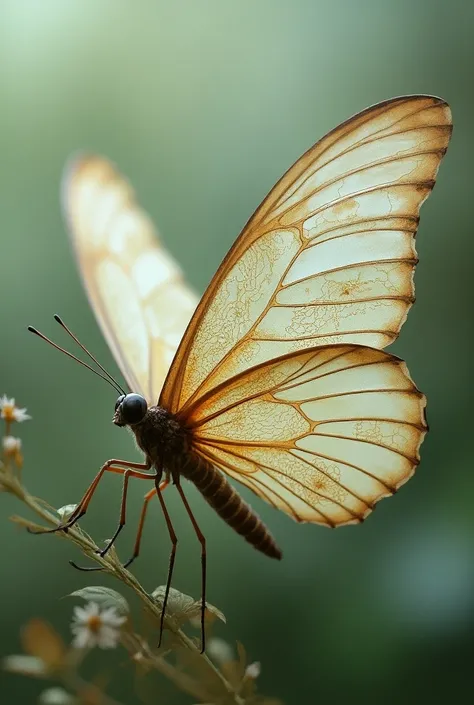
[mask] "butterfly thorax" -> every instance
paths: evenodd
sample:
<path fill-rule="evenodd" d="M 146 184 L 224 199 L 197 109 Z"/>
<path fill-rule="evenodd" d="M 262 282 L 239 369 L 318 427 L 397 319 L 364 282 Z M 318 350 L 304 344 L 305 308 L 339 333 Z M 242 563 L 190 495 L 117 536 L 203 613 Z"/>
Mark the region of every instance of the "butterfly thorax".
<path fill-rule="evenodd" d="M 138 446 L 145 454 L 155 469 L 159 472 L 163 470 L 169 471 L 173 475 L 179 473 L 190 451 L 190 444 L 187 432 L 175 417 L 167 410 L 159 406 L 150 406 L 147 411 L 142 421 L 130 427 L 134 433 Z"/>

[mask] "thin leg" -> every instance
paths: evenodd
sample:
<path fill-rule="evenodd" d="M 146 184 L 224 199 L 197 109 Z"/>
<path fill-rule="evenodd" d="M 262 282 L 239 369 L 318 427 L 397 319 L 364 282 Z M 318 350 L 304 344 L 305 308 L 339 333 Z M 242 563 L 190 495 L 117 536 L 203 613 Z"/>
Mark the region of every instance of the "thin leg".
<path fill-rule="evenodd" d="M 151 499 L 157 492 L 156 488 L 154 488 L 145 495 L 141 513 L 132 557 L 123 564 L 125 568 L 129 567 L 134 560 L 139 557 L 142 535 L 143 529 L 149 503 Z M 167 479 L 159 483 L 159 493 L 163 492 L 166 487 L 168 486 L 169 482 Z"/>
<path fill-rule="evenodd" d="M 128 568 L 135 559 L 139 556 L 142 536 L 143 529 L 149 503 L 152 498 L 156 493 L 156 489 L 155 487 L 145 495 L 140 518 L 133 554 L 131 558 L 126 561 L 123 565 L 124 568 Z M 69 561 L 72 566 L 81 571 L 94 572 L 104 570 L 100 567 L 84 567 L 77 565 L 74 561 Z M 159 489 L 162 493 L 169 483 L 167 479 L 160 483 Z"/>
<path fill-rule="evenodd" d="M 189 516 L 198 539 L 201 545 L 202 587 L 201 616 L 201 653 L 204 653 L 205 647 L 205 620 L 206 598 L 206 540 L 197 523 L 180 484 L 179 479 L 176 486 Z"/>
<path fill-rule="evenodd" d="M 164 620 L 174 566 L 177 544 L 178 540 L 176 536 L 175 532 L 158 483 L 158 476 L 155 481 L 155 488 L 164 515 L 172 545 L 169 561 L 169 565 L 168 574 L 160 621 L 158 648 L 161 646 L 163 632 Z"/>
<path fill-rule="evenodd" d="M 104 549 L 98 551 L 99 557 L 104 557 L 115 542 L 119 534 L 125 525 L 126 521 L 126 503 L 128 490 L 128 486 L 131 470 L 126 469 L 123 475 L 123 484 L 121 504 L 120 517 L 118 526 L 114 534 L 107 544 Z"/>
<path fill-rule="evenodd" d="M 108 471 L 124 474 L 126 468 L 132 468 L 138 470 L 150 470 L 151 463 L 136 463 L 114 459 L 110 459 L 101 468 L 74 511 L 66 522 L 60 524 L 56 527 L 52 529 L 45 529 L 37 530 L 27 529 L 29 533 L 37 534 L 52 533 L 70 528 L 85 514 L 91 499 L 104 473 Z M 141 479 L 153 479 L 155 475 L 150 473 L 142 472 L 131 472 L 130 474 Z"/>
<path fill-rule="evenodd" d="M 119 524 L 114 534 L 104 549 L 96 551 L 100 557 L 104 557 L 117 538 L 125 523 L 126 505 L 129 478 L 132 471 L 129 469 L 122 469 L 123 477 L 123 485 L 121 505 L 121 510 Z M 73 561 L 69 561 L 70 565 L 80 571 L 87 572 L 102 570 L 102 567 L 88 567 L 80 566 Z"/>

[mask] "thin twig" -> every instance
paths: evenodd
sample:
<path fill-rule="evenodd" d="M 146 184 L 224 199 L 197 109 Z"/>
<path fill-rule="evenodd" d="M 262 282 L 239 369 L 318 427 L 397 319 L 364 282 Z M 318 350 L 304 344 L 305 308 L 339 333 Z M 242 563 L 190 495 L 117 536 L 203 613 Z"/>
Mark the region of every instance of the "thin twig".
<path fill-rule="evenodd" d="M 66 532 L 58 532 L 59 535 L 73 542 L 90 558 L 99 564 L 105 571 L 120 580 L 134 591 L 144 605 L 146 610 L 159 622 L 161 615 L 161 609 L 144 589 L 132 573 L 127 570 L 111 552 L 102 557 L 97 553 L 98 547 L 90 537 L 77 527 L 72 527 Z M 204 654 L 200 654 L 200 649 L 193 640 L 189 637 L 176 625 L 171 617 L 165 616 L 164 627 L 172 633 L 178 644 L 193 653 L 196 658 L 200 659 L 210 672 L 220 684 L 228 698 L 229 705 L 245 705 L 245 700 L 241 698 L 232 685 L 210 659 Z M 34 512 L 45 521 L 53 525 L 58 524 L 58 516 L 53 514 L 51 510 L 47 509 L 43 502 L 29 494 L 13 473 L 2 472 L 1 482 L 5 489 L 16 496 Z M 204 693 L 191 692 L 191 682 L 187 683 L 188 689 L 183 680 L 183 673 L 163 659 L 156 659 L 159 670 L 182 689 L 197 697 L 202 697 Z M 12 520 L 26 527 L 39 528 L 34 523 L 18 516 L 13 516 Z"/>

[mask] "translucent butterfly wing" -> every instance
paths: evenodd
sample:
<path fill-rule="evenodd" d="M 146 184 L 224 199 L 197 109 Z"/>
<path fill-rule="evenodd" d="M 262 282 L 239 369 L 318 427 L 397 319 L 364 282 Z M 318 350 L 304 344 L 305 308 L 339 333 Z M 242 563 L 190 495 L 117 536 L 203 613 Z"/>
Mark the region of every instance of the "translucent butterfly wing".
<path fill-rule="evenodd" d="M 420 207 L 430 192 L 451 133 L 451 113 L 444 100 L 427 96 L 412 96 L 387 101 L 358 114 L 327 135 L 296 162 L 259 207 L 228 254 L 206 292 L 188 328 L 163 389 L 160 403 L 174 411 L 185 410 L 211 389 L 252 366 L 299 349 L 344 341 L 381 348 L 395 340 L 413 300 L 413 271 L 417 261 L 414 242 Z"/>
<path fill-rule="evenodd" d="M 295 353 L 254 368 L 207 394 L 186 419 L 192 431 L 197 452 L 249 487 L 261 497 L 297 520 L 334 526 L 362 521 L 379 499 L 392 493 L 411 477 L 419 460 L 419 448 L 426 430 L 424 411 L 425 399 L 412 382 L 405 365 L 400 359 L 379 350 L 351 345 L 332 345 Z"/>
<path fill-rule="evenodd" d="M 147 398 L 149 402 L 156 403 L 172 360 L 197 303 L 197 297 L 185 283 L 179 267 L 163 247 L 149 218 L 137 204 L 131 187 L 110 162 L 100 156 L 86 155 L 75 160 L 66 170 L 63 186 L 63 205 L 86 292 L 102 331 L 117 362 L 131 389 Z"/>

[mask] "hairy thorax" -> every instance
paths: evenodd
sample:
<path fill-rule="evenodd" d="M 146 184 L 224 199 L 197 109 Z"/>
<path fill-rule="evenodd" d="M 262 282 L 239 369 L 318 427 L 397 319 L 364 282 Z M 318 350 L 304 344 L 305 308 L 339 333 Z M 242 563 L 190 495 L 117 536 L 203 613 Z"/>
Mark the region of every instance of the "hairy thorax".
<path fill-rule="evenodd" d="M 145 454 L 155 469 L 159 472 L 163 470 L 169 471 L 173 474 L 179 472 L 189 453 L 190 445 L 187 432 L 170 412 L 159 406 L 153 406 L 148 408 L 146 415 L 140 423 L 131 427 L 135 435 L 138 446 Z"/>

